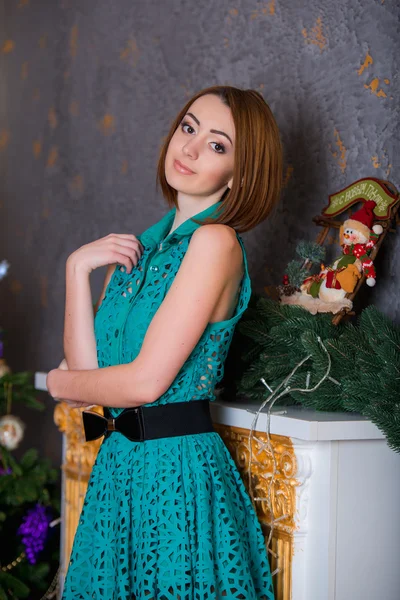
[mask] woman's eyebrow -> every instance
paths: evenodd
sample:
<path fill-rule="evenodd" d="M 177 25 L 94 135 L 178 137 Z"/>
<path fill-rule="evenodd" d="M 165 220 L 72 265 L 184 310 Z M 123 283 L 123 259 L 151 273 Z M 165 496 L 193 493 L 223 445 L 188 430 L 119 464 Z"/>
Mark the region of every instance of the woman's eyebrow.
<path fill-rule="evenodd" d="M 212 129 L 211 128 L 210 132 L 219 134 L 225 136 L 230 142 L 233 147 L 233 144 L 231 138 L 225 133 L 221 131 Z M 190 116 L 200 127 L 200 123 L 199 121 L 192 113 L 188 112 L 187 115 Z"/>

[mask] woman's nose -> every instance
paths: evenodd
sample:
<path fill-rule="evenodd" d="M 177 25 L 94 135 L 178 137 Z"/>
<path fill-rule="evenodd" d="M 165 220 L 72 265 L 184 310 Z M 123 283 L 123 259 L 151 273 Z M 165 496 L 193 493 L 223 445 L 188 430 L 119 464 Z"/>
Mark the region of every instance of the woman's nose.
<path fill-rule="evenodd" d="M 185 155 L 190 157 L 194 159 L 198 157 L 198 150 L 196 145 L 195 140 L 190 140 L 190 141 L 186 143 L 183 147 L 183 152 Z"/>

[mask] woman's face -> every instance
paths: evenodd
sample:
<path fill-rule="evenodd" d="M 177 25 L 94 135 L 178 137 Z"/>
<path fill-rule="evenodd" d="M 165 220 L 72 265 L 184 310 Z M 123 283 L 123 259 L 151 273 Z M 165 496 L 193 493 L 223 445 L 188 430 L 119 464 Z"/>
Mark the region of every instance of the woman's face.
<path fill-rule="evenodd" d="M 228 186 L 232 187 L 232 181 L 234 162 L 235 129 L 230 109 L 215 95 L 209 94 L 199 98 L 191 105 L 174 134 L 169 144 L 165 161 L 165 174 L 168 184 L 179 192 L 192 196 L 201 196 L 222 195 Z"/>

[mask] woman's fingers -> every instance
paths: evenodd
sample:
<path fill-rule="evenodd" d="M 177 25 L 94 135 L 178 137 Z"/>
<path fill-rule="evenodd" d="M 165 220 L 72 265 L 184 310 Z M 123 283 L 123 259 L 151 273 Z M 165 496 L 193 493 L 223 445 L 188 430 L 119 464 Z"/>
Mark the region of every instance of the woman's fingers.
<path fill-rule="evenodd" d="M 139 247 L 126 244 L 120 244 L 119 241 L 113 241 L 112 244 L 112 249 L 121 253 L 131 258 L 136 265 L 143 253 Z"/>
<path fill-rule="evenodd" d="M 84 245 L 72 253 L 67 260 L 67 264 L 71 264 L 75 268 L 88 274 L 99 267 L 115 263 L 120 263 L 125 265 L 130 272 L 135 264 L 135 267 L 144 251 L 144 247 L 134 234 L 117 234 L 111 233 L 104 237 Z"/>
<path fill-rule="evenodd" d="M 92 407 L 96 405 L 89 405 L 86 403 L 82 401 L 70 400 L 62 398 L 54 398 L 55 400 L 66 403 L 67 404 L 72 408 L 84 408 L 86 409 Z"/>
<path fill-rule="evenodd" d="M 141 249 L 137 244 L 133 244 L 132 242 L 127 240 L 125 241 L 116 239 L 112 241 L 111 249 L 113 253 L 112 256 L 113 262 L 125 265 L 127 269 L 127 272 L 130 272 L 134 266 L 136 266 L 140 259 L 143 253 Z"/>
<path fill-rule="evenodd" d="M 138 245 L 143 252 L 144 248 L 140 241 L 135 235 L 131 234 L 116 234 L 112 233 L 107 236 L 108 237 L 113 237 L 118 238 L 121 242 L 122 243 L 124 241 L 128 242 L 132 242 Z"/>

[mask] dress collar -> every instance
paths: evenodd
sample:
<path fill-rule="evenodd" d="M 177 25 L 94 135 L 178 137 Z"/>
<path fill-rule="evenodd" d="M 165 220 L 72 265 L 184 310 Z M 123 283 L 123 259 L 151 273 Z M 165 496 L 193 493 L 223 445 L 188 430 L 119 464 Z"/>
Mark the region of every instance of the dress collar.
<path fill-rule="evenodd" d="M 201 212 L 197 213 L 185 221 L 175 229 L 172 233 L 168 233 L 172 226 L 176 212 L 176 207 L 173 208 L 167 213 L 156 223 L 143 232 L 138 238 L 139 238 L 143 245 L 149 245 L 158 244 L 162 241 L 164 247 L 175 239 L 192 234 L 200 225 L 191 220 L 195 218 L 199 220 L 212 216 L 218 217 L 219 213 L 219 208 L 222 204 L 221 199 Z"/>

